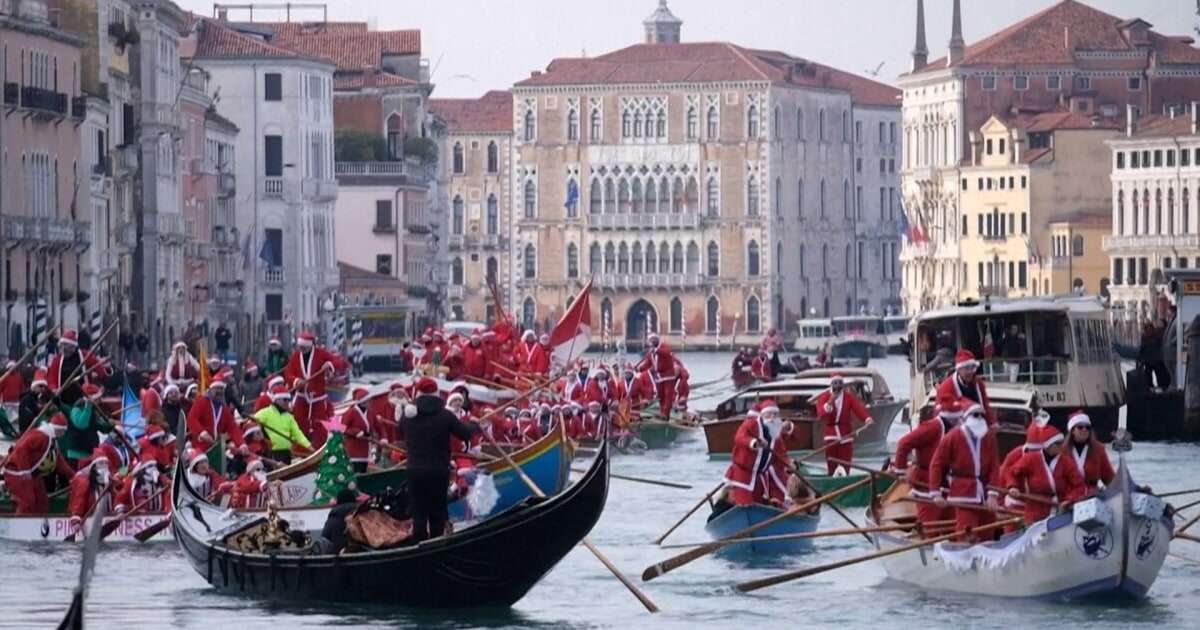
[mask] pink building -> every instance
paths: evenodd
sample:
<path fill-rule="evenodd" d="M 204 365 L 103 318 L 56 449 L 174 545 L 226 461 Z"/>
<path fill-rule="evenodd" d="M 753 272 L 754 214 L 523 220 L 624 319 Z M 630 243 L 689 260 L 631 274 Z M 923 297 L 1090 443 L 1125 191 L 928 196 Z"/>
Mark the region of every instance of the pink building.
<path fill-rule="evenodd" d="M 90 225 L 81 219 L 90 216 L 86 200 L 91 164 L 80 164 L 80 126 L 87 107 L 80 90 L 81 41 L 57 27 L 57 14 L 50 14 L 44 0 L 4 0 L 0 2 L 0 81 L 3 85 L 3 113 L 0 117 L 0 253 L 0 296 L 5 302 L 0 314 L 6 329 L 1 345 L 12 355 L 29 342 L 39 304 L 46 308 L 43 320 L 74 327 L 80 322 L 81 259 L 90 242 Z"/>

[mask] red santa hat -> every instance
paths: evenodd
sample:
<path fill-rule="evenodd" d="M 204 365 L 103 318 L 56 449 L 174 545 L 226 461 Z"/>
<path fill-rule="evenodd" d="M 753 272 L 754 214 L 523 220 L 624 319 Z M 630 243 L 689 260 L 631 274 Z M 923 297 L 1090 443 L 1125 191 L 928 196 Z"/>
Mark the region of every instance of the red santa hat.
<path fill-rule="evenodd" d="M 550 342 L 550 336 L 544 333 L 540 335 L 538 340 L 540 344 L 544 345 L 548 345 Z"/>
<path fill-rule="evenodd" d="M 980 365 L 971 351 L 965 348 L 960 348 L 955 355 L 955 369 L 976 368 Z"/>
<path fill-rule="evenodd" d="M 310 347 L 315 344 L 315 337 L 310 331 L 301 331 L 296 338 L 297 345 L 304 347 Z"/>
<path fill-rule="evenodd" d="M 65 329 L 59 339 L 59 345 L 65 344 L 73 346 L 78 346 L 77 331 L 73 329 Z"/>
<path fill-rule="evenodd" d="M 252 420 L 247 420 L 242 427 L 243 436 L 247 438 L 256 433 L 261 433 L 262 431 L 261 427 L 257 423 Z"/>
<path fill-rule="evenodd" d="M 202 461 L 208 461 L 207 454 L 203 451 L 189 448 L 185 455 L 185 460 L 188 471 L 193 470 L 196 465 Z"/>
<path fill-rule="evenodd" d="M 281 383 L 270 388 L 270 397 L 272 401 L 290 400 L 291 396 L 291 391 Z"/>
<path fill-rule="evenodd" d="M 187 345 L 184 341 L 180 340 L 174 343 L 171 350 L 178 350 L 180 349 L 187 350 Z"/>
<path fill-rule="evenodd" d="M 757 418 L 760 414 L 760 412 L 762 401 L 757 401 L 747 410 L 746 415 L 749 417 Z"/>
<path fill-rule="evenodd" d="M 1079 426 L 1085 426 L 1090 429 L 1092 425 L 1089 416 L 1085 414 L 1081 409 L 1077 411 L 1073 412 L 1067 424 L 1067 428 L 1068 432 L 1072 431 Z"/>
<path fill-rule="evenodd" d="M 163 396 L 164 398 L 173 393 L 180 393 L 179 387 L 177 385 L 172 383 L 165 386 L 163 390 Z"/>
<path fill-rule="evenodd" d="M 368 392 L 367 388 L 361 387 L 355 387 L 352 391 L 351 395 L 353 400 L 363 400 L 368 396 Z"/>
<path fill-rule="evenodd" d="M 655 332 L 652 332 L 648 334 L 647 339 L 649 341 L 655 341 L 660 340 L 660 336 Z"/>
<path fill-rule="evenodd" d="M 158 439 L 165 437 L 166 431 L 160 426 L 152 424 L 147 426 L 145 437 L 152 442 Z"/>
<path fill-rule="evenodd" d="M 99 400 L 103 390 L 97 385 L 90 383 L 83 384 L 82 391 L 86 397 L 92 400 Z"/>
<path fill-rule="evenodd" d="M 30 387 L 48 386 L 46 369 L 38 368 L 35 372 Z"/>
<path fill-rule="evenodd" d="M 252 473 L 264 469 L 264 463 L 261 458 L 252 455 L 246 458 L 246 467 L 245 469 L 246 473 Z"/>
<path fill-rule="evenodd" d="M 766 399 L 759 404 L 759 414 L 770 413 L 779 413 L 780 409 L 777 403 L 771 399 Z"/>
<path fill-rule="evenodd" d="M 521 340 L 535 339 L 536 335 L 532 329 L 526 329 L 522 334 Z"/>
<path fill-rule="evenodd" d="M 588 410 L 594 413 L 599 412 L 602 408 L 601 402 L 594 400 L 588 402 Z"/>
<path fill-rule="evenodd" d="M 258 366 L 251 359 L 247 359 L 244 364 L 244 371 L 248 374 L 253 372 L 257 372 Z"/>
<path fill-rule="evenodd" d="M 198 393 L 198 387 L 196 383 L 190 383 L 186 389 L 185 393 L 185 397 L 189 398 L 194 395 Z"/>
<path fill-rule="evenodd" d="M 399 390 L 403 390 L 405 386 L 398 380 L 392 381 L 389 385 L 389 392 Z"/>
<path fill-rule="evenodd" d="M 957 401 L 949 401 L 939 406 L 937 414 L 939 417 L 952 420 L 956 420 L 962 417 L 963 413 L 962 405 Z"/>
<path fill-rule="evenodd" d="M 1048 424 L 1040 429 L 1041 446 L 1043 450 L 1056 443 L 1062 442 L 1065 439 L 1063 435 L 1055 426 Z"/>
<path fill-rule="evenodd" d="M 267 383 L 268 389 L 272 388 L 276 385 L 282 385 L 286 382 L 283 376 L 277 374 L 269 379 Z"/>
<path fill-rule="evenodd" d="M 223 380 L 223 372 L 219 372 L 218 374 L 213 377 L 212 382 L 208 385 L 208 389 L 213 390 L 219 389 L 224 390 L 228 384 Z"/>
<path fill-rule="evenodd" d="M 276 337 L 271 337 L 267 343 L 269 347 L 277 347 L 281 346 L 281 341 Z"/>
<path fill-rule="evenodd" d="M 438 393 L 438 385 L 436 381 L 429 377 L 422 377 L 417 381 L 415 389 L 418 394 L 435 395 Z"/>
<path fill-rule="evenodd" d="M 1025 442 L 1022 447 L 1024 451 L 1033 451 L 1042 450 L 1041 435 L 1041 431 L 1043 427 L 1035 422 L 1031 422 L 1026 429 L 1025 436 Z"/>
<path fill-rule="evenodd" d="M 98 447 L 93 450 L 90 457 L 80 461 L 80 466 L 76 473 L 78 475 L 88 475 L 95 466 L 101 465 L 107 469 L 113 472 L 112 462 L 102 448 Z"/>
<path fill-rule="evenodd" d="M 50 419 L 50 423 L 52 426 L 66 428 L 68 423 L 66 416 L 62 412 L 57 412 L 52 415 Z"/>
<path fill-rule="evenodd" d="M 445 404 L 449 405 L 455 402 L 461 403 L 465 400 L 462 394 L 456 391 L 450 394 L 447 399 Z"/>
<path fill-rule="evenodd" d="M 844 379 L 843 375 L 839 372 L 833 372 L 830 377 L 830 385 L 839 384 L 844 384 Z"/>

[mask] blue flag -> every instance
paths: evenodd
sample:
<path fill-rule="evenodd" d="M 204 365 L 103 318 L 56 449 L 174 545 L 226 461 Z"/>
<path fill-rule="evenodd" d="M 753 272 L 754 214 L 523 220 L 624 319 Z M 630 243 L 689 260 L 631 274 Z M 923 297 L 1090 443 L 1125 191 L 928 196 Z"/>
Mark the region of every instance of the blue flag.
<path fill-rule="evenodd" d="M 121 426 L 131 439 L 136 439 L 145 433 L 145 419 L 142 417 L 139 400 L 128 385 L 125 385 L 123 389 Z"/>
<path fill-rule="evenodd" d="M 577 204 L 579 195 L 578 186 L 574 180 L 568 180 L 566 199 L 564 206 L 568 209 L 574 209 L 575 205 Z"/>
<path fill-rule="evenodd" d="M 259 259 L 263 260 L 268 265 L 275 266 L 275 255 L 270 239 L 264 238 L 263 242 L 258 255 Z"/>

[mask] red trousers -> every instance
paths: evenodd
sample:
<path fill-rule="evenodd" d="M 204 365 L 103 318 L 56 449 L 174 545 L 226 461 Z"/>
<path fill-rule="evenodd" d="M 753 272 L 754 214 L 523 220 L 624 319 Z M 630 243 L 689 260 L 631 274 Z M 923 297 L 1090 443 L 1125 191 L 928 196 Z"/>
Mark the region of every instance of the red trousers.
<path fill-rule="evenodd" d="M 328 438 L 328 432 L 322 423 L 331 419 L 331 406 L 327 398 L 310 402 L 301 396 L 294 399 L 292 412 L 300 429 L 309 439 L 314 449 L 320 449 Z"/>
<path fill-rule="evenodd" d="M 660 406 L 660 414 L 664 417 L 669 417 L 673 408 L 676 392 L 676 386 L 675 377 L 670 377 L 669 380 L 664 380 L 656 384 L 657 393 Z"/>
<path fill-rule="evenodd" d="M 34 476 L 21 476 L 5 473 L 4 477 L 5 483 L 16 505 L 16 514 L 20 515 L 39 514 L 47 514 L 49 506 L 48 495 L 42 478 Z"/>
<path fill-rule="evenodd" d="M 985 525 L 995 522 L 995 514 L 981 509 L 974 509 L 962 507 L 954 507 L 955 529 L 958 530 Z M 994 531 L 988 531 L 971 533 L 963 541 L 972 543 L 994 539 Z M 983 504 L 971 504 L 972 508 L 983 508 Z"/>
<path fill-rule="evenodd" d="M 917 503 L 916 506 L 918 521 L 923 524 L 927 524 L 931 522 L 951 519 L 953 516 L 950 508 L 942 508 L 930 503 Z"/>
<path fill-rule="evenodd" d="M 848 442 L 844 443 L 835 443 L 827 448 L 825 452 L 828 474 L 832 476 L 838 465 L 831 460 L 837 459 L 846 462 L 853 462 L 853 456 L 854 446 L 853 442 Z"/>

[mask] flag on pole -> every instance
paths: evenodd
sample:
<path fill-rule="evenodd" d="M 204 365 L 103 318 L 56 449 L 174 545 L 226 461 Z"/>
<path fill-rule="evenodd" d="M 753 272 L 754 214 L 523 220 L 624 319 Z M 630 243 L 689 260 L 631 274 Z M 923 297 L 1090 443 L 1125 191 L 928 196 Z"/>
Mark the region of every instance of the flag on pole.
<path fill-rule="evenodd" d="M 122 402 L 122 412 L 120 420 L 122 427 L 129 438 L 136 439 L 145 433 L 145 420 L 142 416 L 139 401 L 127 383 L 126 383 L 123 389 Z"/>
<path fill-rule="evenodd" d="M 198 394 L 205 394 L 211 381 L 211 375 L 209 371 L 206 353 L 203 343 L 198 343 L 198 349 L 199 377 L 197 383 Z"/>
<path fill-rule="evenodd" d="M 551 359 L 551 372 L 560 371 L 573 362 L 587 350 L 590 343 L 591 323 L 590 292 L 593 282 L 589 280 L 576 297 L 550 333 Z"/>
<path fill-rule="evenodd" d="M 574 210 L 575 207 L 578 201 L 579 195 L 578 185 L 574 179 L 568 181 L 567 187 L 566 198 L 564 205 L 568 210 Z"/>

